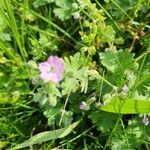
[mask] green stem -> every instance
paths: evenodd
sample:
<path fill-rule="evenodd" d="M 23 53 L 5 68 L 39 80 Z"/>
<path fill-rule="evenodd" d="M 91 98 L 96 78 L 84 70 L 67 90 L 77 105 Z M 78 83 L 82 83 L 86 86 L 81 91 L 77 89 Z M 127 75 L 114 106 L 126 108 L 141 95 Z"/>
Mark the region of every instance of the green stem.
<path fill-rule="evenodd" d="M 150 50 L 146 51 L 146 52 L 142 54 L 134 60 L 136 61 L 136 62 L 140 60 L 142 58 L 149 53 L 150 53 Z"/>
<path fill-rule="evenodd" d="M 103 81 L 109 85 L 113 88 L 115 87 L 115 86 L 105 79 L 103 76 L 99 75 L 99 78 Z"/>
<path fill-rule="evenodd" d="M 131 98 L 132 97 L 134 92 L 135 92 L 137 83 L 140 77 L 142 70 L 142 69 L 144 65 L 145 59 L 146 61 L 147 53 L 144 57 L 141 65 L 136 79 L 134 85 L 130 94 Z"/>
<path fill-rule="evenodd" d="M 21 42 L 21 40 L 20 33 L 19 33 L 17 24 L 16 20 L 12 6 L 11 2 L 9 1 L 11 0 L 5 0 L 6 7 L 6 11 L 7 11 L 9 17 L 6 18 L 9 19 L 8 23 L 9 21 L 9 26 L 13 34 L 15 40 L 18 46 L 22 57 L 25 62 L 25 58 L 28 56 L 26 51 Z"/>
<path fill-rule="evenodd" d="M 114 0 L 110 0 L 124 13 L 129 19 L 133 20 L 132 19 L 124 10 L 125 9 L 122 9 Z"/>
<path fill-rule="evenodd" d="M 96 0 L 95 0 L 97 4 L 101 9 L 102 7 L 102 9 L 106 14 L 112 23 L 113 23 L 114 27 L 115 29 L 116 27 L 116 31 L 117 30 L 119 34 L 121 34 L 120 30 L 117 24 L 112 17 L 102 5 Z"/>
<path fill-rule="evenodd" d="M 62 112 L 59 124 L 59 127 L 61 125 L 63 117 L 65 112 L 66 106 L 67 105 L 70 94 L 70 92 L 67 96 L 67 98 L 66 98 L 64 106 Z"/>
<path fill-rule="evenodd" d="M 130 147 L 127 134 L 126 133 L 124 124 L 121 118 L 120 120 L 121 124 L 125 135 L 125 139 L 127 143 L 128 147 L 129 150 Z"/>
<path fill-rule="evenodd" d="M 103 80 L 101 80 L 100 88 L 99 95 L 99 103 L 100 105 L 100 101 L 102 93 Z M 104 78 L 104 73 L 105 73 L 103 70 L 103 76 Z"/>
<path fill-rule="evenodd" d="M 88 132 L 95 127 L 94 124 L 93 126 L 83 132 L 77 136 L 70 140 L 65 143 L 64 143 L 61 145 L 57 147 L 59 148 L 63 146 L 76 140 Z"/>
<path fill-rule="evenodd" d="M 103 150 L 106 150 L 107 147 L 109 142 L 110 142 L 110 140 L 113 134 L 116 130 L 119 124 L 121 117 L 120 115 L 119 118 L 118 118 L 114 127 L 108 138 L 104 147 Z"/>
<path fill-rule="evenodd" d="M 141 9 L 142 3 L 144 1 L 140 0 L 137 0 L 136 5 L 134 11 L 133 19 L 135 17 L 137 17 L 137 14 L 140 9 Z"/>

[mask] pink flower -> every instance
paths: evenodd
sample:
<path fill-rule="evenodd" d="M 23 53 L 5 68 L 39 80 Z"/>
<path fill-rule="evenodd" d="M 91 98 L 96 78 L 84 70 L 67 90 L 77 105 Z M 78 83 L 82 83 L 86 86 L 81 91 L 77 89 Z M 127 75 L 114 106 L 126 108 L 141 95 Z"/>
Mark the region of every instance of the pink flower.
<path fill-rule="evenodd" d="M 42 79 L 46 82 L 52 81 L 56 83 L 57 83 L 62 80 L 63 76 L 64 69 L 64 65 L 60 58 L 56 56 L 50 56 L 46 62 L 43 62 L 39 64 L 39 69 L 41 73 L 40 75 L 41 79 Z"/>

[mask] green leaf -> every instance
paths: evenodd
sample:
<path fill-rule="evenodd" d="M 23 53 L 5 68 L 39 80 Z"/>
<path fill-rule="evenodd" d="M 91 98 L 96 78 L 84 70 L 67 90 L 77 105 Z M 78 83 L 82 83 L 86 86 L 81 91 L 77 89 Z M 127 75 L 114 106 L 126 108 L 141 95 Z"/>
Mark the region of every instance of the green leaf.
<path fill-rule="evenodd" d="M 64 83 L 63 81 L 61 85 L 63 89 L 62 91 L 62 95 L 69 94 L 70 92 L 74 93 L 75 92 L 81 87 L 81 91 L 84 92 L 88 91 L 87 90 L 88 81 L 87 77 L 88 67 L 83 66 L 82 61 L 83 63 L 83 59 L 80 55 L 80 53 L 76 53 L 74 56 L 70 56 L 70 58 L 69 60 L 66 56 L 64 59 L 65 67 L 66 68 L 65 73 L 65 78 Z"/>
<path fill-rule="evenodd" d="M 136 81 L 135 85 L 134 85 L 136 89 L 138 92 L 139 93 L 145 96 L 147 95 L 149 98 L 150 94 L 150 55 L 145 56 L 142 60 L 140 60 L 139 64 L 143 65 L 142 66 L 141 70 L 140 71 L 139 73 L 138 71 L 138 75 L 139 75 L 137 80 Z"/>
<path fill-rule="evenodd" d="M 74 78 L 68 78 L 65 80 L 66 81 L 62 83 L 62 89 L 63 87 L 62 94 L 63 95 L 65 95 L 72 92 L 72 93 L 76 92 L 79 87 L 79 85 L 78 81 Z"/>
<path fill-rule="evenodd" d="M 120 50 L 118 51 L 108 50 L 103 53 L 100 53 L 100 56 L 101 62 L 110 72 L 115 73 L 123 74 L 125 71 L 132 68 L 134 62 L 133 55 L 131 54 L 127 51 Z"/>
<path fill-rule="evenodd" d="M 46 5 L 46 4 L 54 2 L 56 0 L 35 0 L 33 3 L 34 7 L 37 8 L 41 6 Z"/>
<path fill-rule="evenodd" d="M 92 121 L 92 122 L 94 125 L 95 123 L 98 129 L 99 130 L 103 132 L 103 133 L 106 132 L 110 131 L 114 126 L 115 125 L 118 118 L 118 115 L 116 114 L 106 112 L 100 110 L 93 112 L 89 117 Z"/>
<path fill-rule="evenodd" d="M 62 119 L 63 117 L 62 122 L 64 126 L 66 126 L 70 125 L 73 119 L 72 115 L 73 115 L 72 111 L 65 111 L 63 116 Z M 59 111 L 60 113 L 60 110 Z"/>
<path fill-rule="evenodd" d="M 147 75 L 144 75 L 140 78 L 135 86 L 137 89 L 138 87 L 140 91 L 141 89 L 139 88 L 146 86 L 144 87 L 148 86 L 146 87 L 150 86 L 150 74 L 145 74 Z"/>
<path fill-rule="evenodd" d="M 49 101 L 52 106 L 56 106 L 57 102 L 57 97 L 55 96 L 49 96 Z"/>
<path fill-rule="evenodd" d="M 54 123 L 58 123 L 55 121 L 59 119 L 57 118 L 61 115 L 61 111 L 60 110 L 62 106 L 58 104 L 59 105 L 54 106 L 56 107 L 51 106 L 51 107 L 47 105 L 46 110 L 45 109 L 44 114 L 48 120 L 48 124 L 49 126 L 53 126 L 56 124 Z"/>
<path fill-rule="evenodd" d="M 57 97 L 61 97 L 61 95 L 56 85 L 54 84 L 56 83 L 50 83 L 47 85 L 47 89 L 46 87 L 48 95 L 50 104 L 53 106 L 56 106 L 57 102 Z"/>
<path fill-rule="evenodd" d="M 102 42 L 114 42 L 115 40 L 115 32 L 113 28 L 111 28 L 113 27 L 108 25 L 104 27 L 99 26 L 98 35 L 99 37 Z"/>
<path fill-rule="evenodd" d="M 106 104 L 106 105 L 101 107 L 101 111 L 102 110 L 109 112 L 117 113 L 122 114 L 135 114 L 146 113 L 150 113 L 150 99 L 146 100 L 137 100 L 130 98 L 125 98 L 123 99 L 122 97 L 122 99 L 118 97 L 114 97 L 110 103 Z"/>
<path fill-rule="evenodd" d="M 134 65 L 134 59 L 132 54 L 131 54 L 127 51 L 120 50 L 116 51 L 117 50 L 113 50 L 107 49 L 109 50 L 104 51 L 106 52 L 100 53 L 100 57 L 102 65 L 106 67 L 108 70 L 106 76 L 108 76 L 108 77 L 111 81 L 112 84 L 113 82 L 119 87 L 120 87 L 124 84 L 124 80 L 126 76 L 126 72 L 131 71 L 129 70 L 133 69 Z"/>
<path fill-rule="evenodd" d="M 128 149 L 129 149 L 128 143 L 124 140 L 126 138 L 125 136 L 124 139 L 121 137 L 121 140 L 119 136 L 120 135 L 115 135 L 117 136 L 113 136 L 111 139 L 111 145 L 112 145 L 111 149 L 114 150 L 125 149 L 123 150 Z M 133 137 L 132 142 L 133 143 L 134 141 L 134 144 L 136 140 L 135 137 L 131 136 Z M 130 146 L 130 150 L 135 150 L 135 148 L 131 147 L 131 144 Z"/>
<path fill-rule="evenodd" d="M 25 147 L 29 147 L 31 145 L 37 144 L 51 140 L 56 140 L 54 139 L 62 138 L 68 135 L 80 122 L 80 120 L 76 122 L 75 122 L 69 126 L 64 128 L 58 129 L 56 130 L 43 132 L 38 134 L 34 136 L 22 143 L 17 145 L 10 150 L 20 149 Z"/>
<path fill-rule="evenodd" d="M 5 56 L 4 58 L 1 52 L 0 54 L 0 64 L 4 64 L 8 62 L 10 62 L 10 60 L 8 60 Z"/>
<path fill-rule="evenodd" d="M 122 17 L 123 19 L 126 15 L 126 17 L 130 17 L 128 13 L 126 12 L 130 11 L 131 8 L 135 7 L 137 2 L 134 0 L 128 1 L 130 0 L 122 0 L 124 1 L 118 0 L 112 1 L 110 0 L 107 4 L 107 6 L 106 7 L 109 12 L 110 10 L 112 14 L 110 15 L 112 15 L 114 20 L 122 20 Z"/>
<path fill-rule="evenodd" d="M 59 7 L 54 9 L 54 13 L 59 19 L 63 21 L 70 18 L 72 15 L 73 10 L 72 5 L 73 1 L 69 0 L 56 0 L 55 4 Z"/>
<path fill-rule="evenodd" d="M 69 8 L 65 9 L 59 8 L 55 8 L 54 10 L 54 14 L 61 20 L 63 21 L 69 19 L 71 15 L 71 10 Z"/>

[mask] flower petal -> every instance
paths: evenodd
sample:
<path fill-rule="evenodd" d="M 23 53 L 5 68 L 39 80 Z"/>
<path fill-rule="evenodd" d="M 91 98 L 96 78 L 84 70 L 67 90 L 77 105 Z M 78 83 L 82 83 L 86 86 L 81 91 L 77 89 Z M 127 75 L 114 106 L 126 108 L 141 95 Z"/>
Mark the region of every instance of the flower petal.
<path fill-rule="evenodd" d="M 49 63 L 45 62 L 41 63 L 39 65 L 39 70 L 42 72 L 48 72 L 50 70 L 51 66 Z"/>
<path fill-rule="evenodd" d="M 58 82 L 62 80 L 64 69 L 64 64 L 63 62 L 59 57 L 55 56 L 50 56 L 46 62 L 43 62 L 39 64 L 39 69 L 41 73 L 41 78 L 47 82 L 48 81 Z"/>

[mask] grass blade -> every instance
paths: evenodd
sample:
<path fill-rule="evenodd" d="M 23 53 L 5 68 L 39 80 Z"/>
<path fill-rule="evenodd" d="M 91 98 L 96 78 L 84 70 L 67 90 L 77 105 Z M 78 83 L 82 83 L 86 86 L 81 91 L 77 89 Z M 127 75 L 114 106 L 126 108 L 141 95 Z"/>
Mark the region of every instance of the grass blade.
<path fill-rule="evenodd" d="M 12 150 L 19 149 L 30 146 L 36 144 L 44 142 L 51 140 L 56 140 L 54 139 L 62 138 L 68 135 L 80 122 L 80 120 L 76 122 L 75 122 L 69 126 L 64 128 L 58 129 L 56 130 L 43 132 L 38 134 L 34 136 L 22 143 L 17 145 L 10 150 Z"/>

